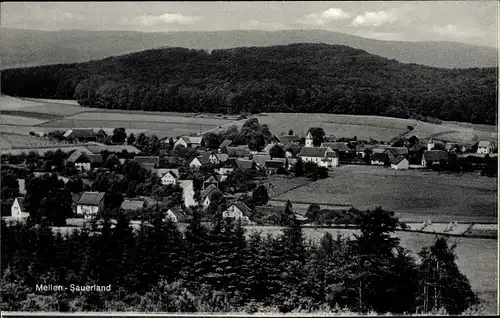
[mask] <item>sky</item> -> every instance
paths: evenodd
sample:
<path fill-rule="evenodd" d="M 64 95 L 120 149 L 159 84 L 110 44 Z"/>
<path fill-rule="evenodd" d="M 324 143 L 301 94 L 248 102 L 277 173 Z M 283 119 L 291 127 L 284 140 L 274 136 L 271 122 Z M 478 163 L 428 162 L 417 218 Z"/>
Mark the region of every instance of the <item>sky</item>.
<path fill-rule="evenodd" d="M 498 39 L 498 1 L 374 1 L 370 2 L 332 1 L 282 2 L 261 1 L 263 2 L 1 2 L 1 27 L 43 30 L 77 29 L 97 31 L 102 30 L 130 30 L 147 32 L 174 31 L 259 30 L 318 29 L 346 33 L 374 39 L 394 41 L 452 41 L 485 46 L 497 47 Z"/>

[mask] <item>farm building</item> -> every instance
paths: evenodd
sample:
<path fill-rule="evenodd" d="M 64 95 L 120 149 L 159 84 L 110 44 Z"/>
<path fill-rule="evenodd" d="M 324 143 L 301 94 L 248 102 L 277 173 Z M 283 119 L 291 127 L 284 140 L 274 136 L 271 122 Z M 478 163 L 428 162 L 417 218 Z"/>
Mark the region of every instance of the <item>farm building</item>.
<path fill-rule="evenodd" d="M 232 173 L 238 166 L 235 159 L 229 159 L 225 162 L 224 162 L 222 166 L 216 170 L 217 173 L 221 175 L 226 175 Z"/>
<path fill-rule="evenodd" d="M 409 161 L 402 155 L 398 155 L 400 156 L 396 156 L 392 162 L 391 160 L 391 168 L 397 170 L 408 170 L 409 168 Z"/>
<path fill-rule="evenodd" d="M 326 142 L 321 144 L 321 147 L 325 148 L 329 148 L 334 151 L 338 154 L 343 154 L 353 152 L 353 150 L 347 146 L 347 144 L 343 142 Z"/>
<path fill-rule="evenodd" d="M 170 220 L 175 223 L 184 221 L 186 218 L 182 210 L 179 206 L 175 206 L 175 207 L 170 208 L 166 213 L 164 220 L 164 221 L 169 220 Z"/>
<path fill-rule="evenodd" d="M 270 175 L 278 173 L 281 170 L 285 170 L 287 165 L 287 160 L 284 158 L 274 158 L 276 159 L 268 160 L 266 161 L 265 166 L 266 174 Z"/>
<path fill-rule="evenodd" d="M 206 209 L 211 203 L 216 195 L 221 194 L 221 192 L 217 187 L 212 184 L 210 185 L 202 191 L 201 196 L 201 197 L 203 204 L 203 208 Z"/>
<path fill-rule="evenodd" d="M 478 144 L 477 153 L 480 154 L 490 154 L 494 151 L 493 150 L 495 147 L 494 143 L 489 141 L 480 141 Z"/>
<path fill-rule="evenodd" d="M 66 159 L 66 163 L 72 163 L 75 167 L 81 171 L 89 171 L 102 163 L 102 156 L 99 154 L 86 154 L 79 151 L 74 151 L 76 152 L 72 153 L 68 159 Z"/>
<path fill-rule="evenodd" d="M 222 153 L 217 153 L 219 154 L 211 154 L 209 157 L 208 161 L 212 164 L 217 164 L 226 162 L 229 158 L 230 157 L 226 154 Z"/>
<path fill-rule="evenodd" d="M 387 156 L 389 160 L 391 163 L 395 161 L 396 157 L 403 156 L 407 156 L 408 154 L 408 149 L 405 147 L 389 147 L 391 148 L 387 148 L 384 152 Z"/>
<path fill-rule="evenodd" d="M 259 169 L 257 165 L 253 160 L 245 159 L 238 158 L 238 160 L 236 160 L 236 165 L 238 169 L 252 170 L 256 170 Z"/>
<path fill-rule="evenodd" d="M 250 155 L 250 149 L 246 146 L 242 147 L 226 147 L 227 151 L 227 155 L 231 158 L 238 158 L 236 157 L 243 158 L 248 158 Z"/>
<path fill-rule="evenodd" d="M 20 221 L 28 218 L 29 217 L 29 213 L 26 209 L 24 203 L 24 198 L 22 197 L 17 197 L 14 201 L 11 207 L 11 215 L 13 219 L 18 220 Z"/>
<path fill-rule="evenodd" d="M 212 175 L 203 182 L 203 189 L 206 189 L 208 186 L 213 185 L 217 187 L 218 187 L 220 183 L 225 181 L 227 178 L 227 176 L 225 175 Z"/>
<path fill-rule="evenodd" d="M 296 135 L 282 135 L 280 136 L 274 136 L 273 138 L 273 142 L 283 144 L 281 145 L 286 145 L 294 143 L 294 144 L 298 144 L 301 138 Z"/>
<path fill-rule="evenodd" d="M 139 163 L 142 168 L 150 171 L 154 171 L 159 165 L 159 156 L 134 156 L 133 160 Z"/>
<path fill-rule="evenodd" d="M 189 148 L 197 148 L 201 146 L 203 139 L 203 137 L 195 136 L 180 136 L 175 142 L 173 147 L 182 146 Z"/>
<path fill-rule="evenodd" d="M 439 150 L 426 150 L 428 151 L 424 151 L 422 158 L 421 165 L 425 167 L 426 166 L 430 166 L 435 164 L 439 164 L 443 159 L 446 163 L 448 161 L 449 157 L 449 155 L 447 151 Z"/>
<path fill-rule="evenodd" d="M 240 220 L 248 222 L 250 221 L 251 211 L 249 207 L 247 206 L 242 202 L 236 202 L 232 204 L 231 204 L 227 210 L 223 212 L 223 217 L 226 218 L 231 218 L 236 220 L 240 219 Z"/>
<path fill-rule="evenodd" d="M 87 144 L 83 147 L 85 148 L 89 151 L 94 154 L 99 154 L 104 151 L 107 151 L 111 153 L 121 153 L 125 151 L 132 154 L 136 154 L 140 153 L 140 150 L 133 146 L 129 145 L 106 145 L 98 143 L 90 143 L 92 144 Z"/>
<path fill-rule="evenodd" d="M 143 201 L 137 200 L 124 200 L 121 205 L 120 208 L 122 210 L 126 212 L 131 212 L 138 211 L 145 207 L 146 205 L 147 204 Z"/>
<path fill-rule="evenodd" d="M 175 186 L 177 183 L 180 175 L 178 169 L 174 169 L 162 168 L 163 169 L 158 169 L 157 172 L 158 177 L 160 177 L 162 185 L 171 185 Z"/>
<path fill-rule="evenodd" d="M 97 141 L 97 136 L 95 132 L 91 129 L 70 129 L 62 136 L 67 140 L 71 141 L 86 142 L 93 141 Z"/>
<path fill-rule="evenodd" d="M 102 211 L 104 207 L 104 200 L 105 192 L 84 192 L 77 203 L 77 215 L 82 216 L 86 219 L 94 218 L 98 213 Z"/>
<path fill-rule="evenodd" d="M 385 159 L 385 154 L 383 153 L 373 153 L 370 157 L 370 161 L 371 165 L 384 165 Z"/>

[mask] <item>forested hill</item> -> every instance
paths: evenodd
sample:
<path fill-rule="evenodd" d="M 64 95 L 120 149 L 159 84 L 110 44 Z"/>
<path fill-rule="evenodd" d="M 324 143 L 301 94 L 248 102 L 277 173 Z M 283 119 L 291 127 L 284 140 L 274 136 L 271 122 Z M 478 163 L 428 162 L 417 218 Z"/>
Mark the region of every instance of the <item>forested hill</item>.
<path fill-rule="evenodd" d="M 405 118 L 435 117 L 444 120 L 461 121 L 495 125 L 497 100 L 496 93 L 497 68 L 443 69 L 411 64 L 405 64 L 370 54 L 362 50 L 344 46 L 321 44 L 292 44 L 287 46 L 256 47 L 216 50 L 210 52 L 181 48 L 156 49 L 84 63 L 46 66 L 6 70 L 2 72 L 2 93 L 15 96 L 42 98 L 69 99 L 76 98 L 82 105 L 105 108 L 134 109 L 156 111 L 217 112 L 238 113 L 243 111 L 254 112 L 317 112 L 347 114 L 380 115 Z"/>

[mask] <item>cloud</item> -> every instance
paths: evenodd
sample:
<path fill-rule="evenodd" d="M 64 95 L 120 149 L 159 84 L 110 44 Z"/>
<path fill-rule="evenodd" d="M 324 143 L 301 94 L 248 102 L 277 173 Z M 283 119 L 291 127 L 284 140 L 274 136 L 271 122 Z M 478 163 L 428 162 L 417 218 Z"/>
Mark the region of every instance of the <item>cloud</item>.
<path fill-rule="evenodd" d="M 375 27 L 396 22 L 400 19 L 400 15 L 401 11 L 397 9 L 393 9 L 385 11 L 365 12 L 363 14 L 356 16 L 354 20 L 350 23 L 354 26 L 363 26 L 361 27 L 370 26 Z"/>
<path fill-rule="evenodd" d="M 140 24 L 144 26 L 151 26 L 161 24 L 180 24 L 185 25 L 193 23 L 201 19 L 199 17 L 191 16 L 186 16 L 179 13 L 165 13 L 165 14 L 157 16 L 154 15 L 144 14 L 140 16 L 133 19 L 133 22 Z"/>
<path fill-rule="evenodd" d="M 482 35 L 482 32 L 481 32 L 475 28 L 471 27 L 466 28 L 468 29 L 461 28 L 456 25 L 452 24 L 448 24 L 444 26 L 434 26 L 432 30 L 434 31 L 432 32 L 439 34 L 439 35 L 455 37 L 471 37 L 478 36 Z"/>
<path fill-rule="evenodd" d="M 332 21 L 337 21 L 349 19 L 350 15 L 346 12 L 341 9 L 337 8 L 330 8 L 318 14 L 315 13 L 308 14 L 299 22 L 303 24 L 314 25 L 324 25 Z"/>

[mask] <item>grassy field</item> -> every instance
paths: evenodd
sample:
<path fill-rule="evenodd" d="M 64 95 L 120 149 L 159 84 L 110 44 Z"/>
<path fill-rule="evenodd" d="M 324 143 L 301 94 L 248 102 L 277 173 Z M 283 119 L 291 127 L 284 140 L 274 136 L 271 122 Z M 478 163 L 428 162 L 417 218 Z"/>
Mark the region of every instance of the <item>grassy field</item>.
<path fill-rule="evenodd" d="M 37 147 L 54 146 L 59 144 L 52 142 L 45 138 L 28 136 L 15 134 L 1 134 L 2 140 L 0 143 L 0 149 L 7 149 L 15 147 Z"/>
<path fill-rule="evenodd" d="M 25 126 L 32 127 L 47 122 L 47 120 L 44 120 L 31 117 L 23 116 L 16 116 L 4 114 L 1 114 L 0 124 L 2 125 L 17 126 Z"/>
<path fill-rule="evenodd" d="M 305 136 L 309 127 L 323 127 L 327 135 L 333 135 L 337 137 L 351 137 L 356 136 L 360 139 L 367 140 L 371 138 L 383 141 L 388 141 L 395 137 L 407 132 L 407 126 L 411 126 L 415 129 L 406 136 L 416 135 L 419 139 L 430 137 L 434 137 L 445 141 L 454 142 L 472 143 L 475 138 L 478 140 L 494 140 L 496 137 L 496 126 L 479 125 L 475 125 L 464 123 L 448 122 L 444 122 L 440 125 L 422 122 L 414 120 L 372 116 L 341 115 L 333 114 L 268 113 L 259 115 L 257 117 L 261 123 L 268 124 L 273 132 L 277 133 L 286 132 L 291 129 L 297 134 Z"/>
<path fill-rule="evenodd" d="M 496 201 L 497 197 L 497 179 L 484 177 L 474 174 L 461 175 L 440 174 L 430 171 L 397 171 L 382 167 L 374 166 L 348 166 L 339 166 L 329 173 L 330 177 L 298 188 L 274 198 L 278 200 L 288 200 L 302 202 L 310 202 L 351 205 L 359 209 L 372 209 L 378 206 L 394 211 L 398 216 L 407 221 L 422 221 L 430 219 L 434 222 L 448 222 L 453 221 L 464 222 L 487 222 L 496 221 L 497 217 Z"/>
<path fill-rule="evenodd" d="M 492 314 L 496 313 L 497 308 L 496 304 L 497 286 L 497 271 L 498 249 L 497 240 L 491 239 L 449 238 L 449 243 L 456 243 L 457 263 L 460 269 L 468 278 L 474 291 L 478 293 L 486 312 Z M 433 243 L 435 236 L 431 234 L 414 233 L 406 232 L 397 232 L 397 236 L 400 238 L 402 246 L 410 250 L 416 258 L 418 253 L 424 246 L 429 246 Z M 338 232 L 343 236 L 347 236 L 352 237 L 356 230 L 322 229 L 314 229 L 308 228 L 303 230 L 304 236 L 306 240 L 310 239 L 316 241 L 320 239 L 326 232 L 330 232 L 335 238 Z M 264 235 L 268 233 L 274 235 L 281 232 L 280 227 L 263 227 L 256 226 L 252 227 L 247 227 L 247 235 L 256 230 Z"/>

